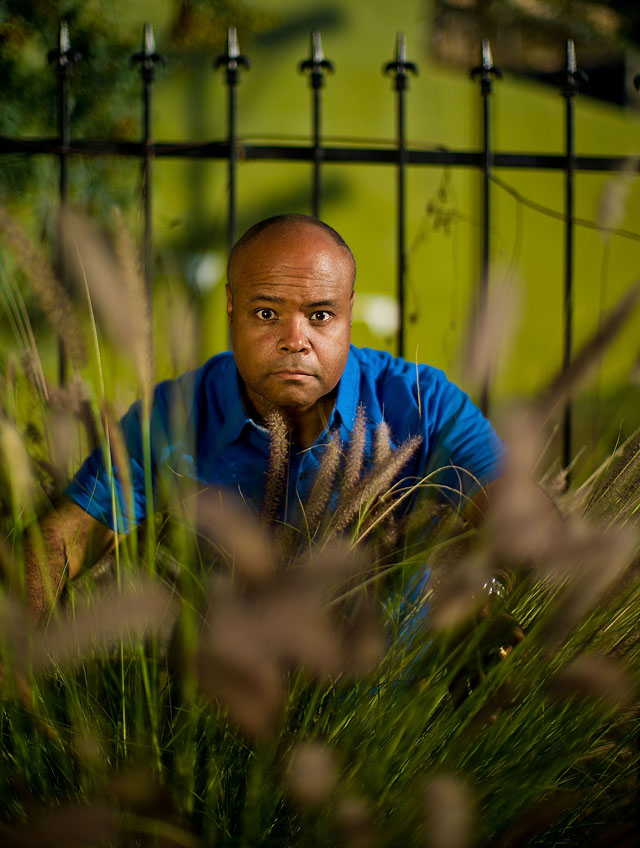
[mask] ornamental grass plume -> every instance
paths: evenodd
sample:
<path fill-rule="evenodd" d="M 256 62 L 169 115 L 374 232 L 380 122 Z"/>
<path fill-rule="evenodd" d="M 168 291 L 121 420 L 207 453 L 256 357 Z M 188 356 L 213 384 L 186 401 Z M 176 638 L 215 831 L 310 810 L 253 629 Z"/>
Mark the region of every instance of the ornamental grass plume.
<path fill-rule="evenodd" d="M 41 251 L 29 238 L 16 220 L 0 208 L 0 233 L 11 249 L 16 259 L 24 271 L 27 282 L 34 292 L 40 305 L 47 315 L 63 344 L 71 362 L 79 368 L 87 362 L 87 352 L 84 337 L 73 311 L 72 305 L 64 287 L 51 268 Z"/>
<path fill-rule="evenodd" d="M 334 492 L 335 484 L 342 456 L 342 449 L 341 440 L 335 432 L 326 445 L 323 457 L 321 461 L 307 502 L 305 506 L 305 520 L 312 538 L 316 535 L 323 519 L 332 494 Z"/>
<path fill-rule="evenodd" d="M 285 490 L 287 473 L 288 459 L 290 447 L 290 434 L 284 417 L 278 410 L 272 410 L 266 417 L 265 423 L 269 431 L 270 439 L 270 449 L 269 466 L 266 481 L 262 515 L 265 522 L 275 520 Z"/>
<path fill-rule="evenodd" d="M 347 545 L 332 547 L 302 558 L 293 569 L 277 569 L 270 580 L 248 586 L 220 575 L 210 582 L 206 611 L 196 655 L 196 671 L 199 687 L 225 707 L 236 724 L 251 737 L 264 740 L 272 733 L 284 705 L 286 672 L 300 667 L 312 678 L 327 679 L 341 675 L 362 676 L 373 669 L 382 655 L 383 643 L 379 619 L 371 598 L 358 592 L 358 585 L 366 571 Z M 349 597 L 342 598 L 345 586 L 351 587 Z"/>
<path fill-rule="evenodd" d="M 90 312 L 95 311 L 98 319 L 118 349 L 129 355 L 135 366 L 143 398 L 149 398 L 153 376 L 153 363 L 151 345 L 151 322 L 149 308 L 136 253 L 120 216 L 116 215 L 114 244 L 93 222 L 67 209 L 63 215 L 63 246 L 71 279 L 80 297 L 88 300 Z"/>

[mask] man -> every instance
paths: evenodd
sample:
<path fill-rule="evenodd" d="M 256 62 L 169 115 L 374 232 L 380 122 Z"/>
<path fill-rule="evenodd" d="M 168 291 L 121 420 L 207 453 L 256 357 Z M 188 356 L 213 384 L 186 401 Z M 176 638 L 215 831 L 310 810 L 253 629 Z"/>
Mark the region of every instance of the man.
<path fill-rule="evenodd" d="M 349 344 L 356 267 L 352 253 L 338 233 L 320 221 L 301 215 L 281 215 L 256 224 L 235 245 L 228 264 L 227 309 L 233 352 L 214 357 L 196 371 L 156 386 L 150 424 L 152 488 L 156 500 L 162 487 L 162 476 L 188 477 L 202 484 L 227 486 L 258 507 L 262 501 L 271 440 L 264 421 L 274 409 L 285 418 L 291 438 L 282 518 L 292 521 L 308 495 L 326 447 L 337 431 L 343 445 L 349 444 L 360 406 L 366 413 L 366 453 L 371 455 L 374 431 L 384 418 L 396 447 L 412 436 L 419 436 L 422 442 L 401 474 L 416 480 L 432 473 L 431 482 L 459 505 L 499 475 L 502 447 L 490 425 L 462 391 L 449 382 L 441 371 L 401 360 L 379 351 L 357 349 Z M 65 582 L 112 545 L 116 532 L 127 532 L 155 509 L 148 503 L 140 404 L 135 404 L 123 418 L 122 430 L 128 453 L 132 498 L 126 497 L 122 470 L 111 477 L 101 451 L 93 452 L 76 475 L 57 511 L 43 520 L 44 554 L 42 568 L 34 549 L 28 553 L 26 581 L 29 605 L 37 618 L 43 619 Z"/>

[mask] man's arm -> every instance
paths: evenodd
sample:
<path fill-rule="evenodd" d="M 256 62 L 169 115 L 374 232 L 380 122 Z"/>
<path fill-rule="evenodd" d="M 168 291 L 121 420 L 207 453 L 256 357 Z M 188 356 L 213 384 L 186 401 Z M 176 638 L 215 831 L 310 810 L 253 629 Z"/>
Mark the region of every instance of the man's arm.
<path fill-rule="evenodd" d="M 25 539 L 24 557 L 25 577 L 25 600 L 30 613 L 39 624 L 45 620 L 61 593 L 67 580 L 72 579 L 85 567 L 92 565 L 114 545 L 115 533 L 105 525 L 95 519 L 68 497 L 63 496 L 54 509 L 42 519 L 37 528 L 28 533 Z"/>

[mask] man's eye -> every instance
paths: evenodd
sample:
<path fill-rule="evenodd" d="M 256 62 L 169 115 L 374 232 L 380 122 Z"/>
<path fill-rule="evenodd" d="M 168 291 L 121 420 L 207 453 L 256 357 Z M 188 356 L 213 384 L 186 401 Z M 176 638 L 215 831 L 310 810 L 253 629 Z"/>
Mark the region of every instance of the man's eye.
<path fill-rule="evenodd" d="M 275 311 L 269 308 L 262 308 L 257 310 L 255 314 L 256 314 L 258 318 L 265 321 L 273 319 L 275 316 Z"/>
<path fill-rule="evenodd" d="M 332 313 L 325 310 L 317 310 L 310 315 L 310 320 L 321 323 L 326 322 L 332 317 Z"/>

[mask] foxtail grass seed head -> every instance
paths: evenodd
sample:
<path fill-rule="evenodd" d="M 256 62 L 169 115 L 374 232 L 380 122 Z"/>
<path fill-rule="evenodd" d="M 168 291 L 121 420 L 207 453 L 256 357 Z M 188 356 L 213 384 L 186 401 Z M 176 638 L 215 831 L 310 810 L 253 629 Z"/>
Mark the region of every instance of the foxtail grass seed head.
<path fill-rule="evenodd" d="M 374 436 L 374 465 L 379 469 L 391 455 L 393 448 L 391 440 L 390 428 L 383 419 L 377 427 Z"/>
<path fill-rule="evenodd" d="M 341 843 L 347 848 L 371 848 L 378 843 L 371 806 L 366 800 L 355 795 L 348 795 L 337 799 L 334 809 L 334 820 L 341 837 Z"/>
<path fill-rule="evenodd" d="M 4 472 L 11 494 L 11 499 L 15 510 L 20 513 L 32 506 L 36 491 L 36 485 L 32 470 L 30 458 L 22 438 L 14 427 L 9 421 L 0 419 L 0 454 L 3 460 Z"/>
<path fill-rule="evenodd" d="M 489 293 L 486 301 L 481 309 L 476 311 L 472 318 L 464 357 L 463 370 L 469 383 L 476 387 L 481 387 L 494 373 L 499 362 L 507 360 L 509 347 L 518 324 L 521 311 L 520 302 L 520 281 L 512 279 L 507 270 L 500 268 L 491 268 L 490 277 L 493 282 L 489 287 Z"/>
<path fill-rule="evenodd" d="M 640 294 L 640 283 L 636 282 L 623 295 L 605 317 L 597 330 L 574 356 L 569 368 L 561 370 L 538 395 L 537 408 L 542 418 L 548 418 L 559 408 L 566 404 L 601 361 L 602 356 L 619 335 L 624 326 L 634 314 Z"/>
<path fill-rule="evenodd" d="M 294 800 L 304 806 L 311 808 L 318 808 L 328 801 L 337 784 L 339 777 L 339 769 L 335 755 L 329 748 L 318 742 L 306 742 L 297 745 L 293 750 L 290 757 L 286 774 L 286 782 L 287 794 Z"/>
<path fill-rule="evenodd" d="M 427 784 L 424 794 L 425 816 L 426 821 L 425 844 L 430 848 L 470 848 L 473 843 L 473 803 L 471 794 L 465 783 L 456 776 L 441 774 L 435 777 Z"/>
<path fill-rule="evenodd" d="M 601 193 L 596 214 L 596 224 L 601 231 L 601 235 L 604 241 L 608 241 L 610 237 L 610 230 L 618 229 L 626 217 L 629 195 L 637 179 L 637 160 L 627 160 L 624 172 L 615 174 L 607 179 Z"/>
<path fill-rule="evenodd" d="M 550 684 L 550 693 L 557 698 L 573 698 L 593 700 L 601 702 L 611 709 L 618 710 L 628 706 L 633 697 L 635 688 L 633 680 L 628 671 L 620 663 L 609 657 L 595 654 L 579 656 L 565 665 L 555 676 Z"/>
<path fill-rule="evenodd" d="M 366 411 L 363 404 L 359 404 L 353 428 L 346 455 L 345 467 L 340 498 L 341 502 L 348 502 L 353 495 L 360 479 L 364 463 L 366 443 Z"/>
<path fill-rule="evenodd" d="M 269 464 L 265 486 L 265 491 L 262 514 L 265 521 L 271 521 L 276 517 L 284 493 L 288 464 L 290 444 L 290 432 L 283 415 L 278 410 L 274 409 L 267 416 L 265 422 L 270 435 L 270 451 Z"/>
<path fill-rule="evenodd" d="M 315 533 L 323 517 L 333 489 L 342 455 L 342 448 L 340 439 L 337 434 L 333 434 L 325 448 L 323 456 L 320 462 L 306 508 L 306 518 L 311 534 Z"/>
<path fill-rule="evenodd" d="M 275 564 L 270 539 L 267 531 L 244 503 L 232 493 L 214 489 L 207 489 L 198 495 L 193 502 L 195 513 L 195 525 L 202 536 L 212 541 L 219 549 L 232 571 L 242 578 L 253 584 L 262 582 L 270 578 L 275 572 Z"/>
<path fill-rule="evenodd" d="M 165 587 L 158 582 L 148 582 L 126 585 L 118 591 L 112 590 L 104 595 L 97 604 L 89 601 L 75 603 L 73 613 L 66 613 L 53 622 L 41 636 L 34 655 L 35 667 L 42 670 L 49 669 L 51 663 L 62 665 L 74 664 L 98 651 L 110 651 L 122 639 L 134 641 L 146 634 L 153 633 L 167 640 L 176 620 L 177 610 L 174 600 Z"/>
<path fill-rule="evenodd" d="M 152 343 L 152 327 L 150 302 L 142 272 L 140 258 L 120 211 L 114 210 L 114 243 L 116 255 L 121 270 L 128 307 L 132 310 L 135 332 L 132 340 L 135 365 L 143 396 L 148 397 L 151 391 L 154 379 L 154 365 Z"/>
<path fill-rule="evenodd" d="M 116 245 L 115 249 L 96 225 L 81 216 L 67 210 L 63 217 L 63 245 L 71 278 L 81 300 L 90 299 L 90 308 L 94 310 L 103 327 L 120 349 L 128 353 L 134 361 L 143 394 L 147 395 L 151 388 L 153 369 L 151 347 L 150 312 L 132 244 L 121 222 L 116 225 Z"/>
<path fill-rule="evenodd" d="M 0 234 L 11 249 L 24 272 L 28 283 L 37 297 L 42 308 L 47 315 L 63 344 L 71 361 L 79 368 L 87 362 L 87 351 L 84 337 L 73 311 L 72 305 L 62 283 L 58 279 L 40 250 L 28 237 L 16 220 L 0 208 Z"/>

